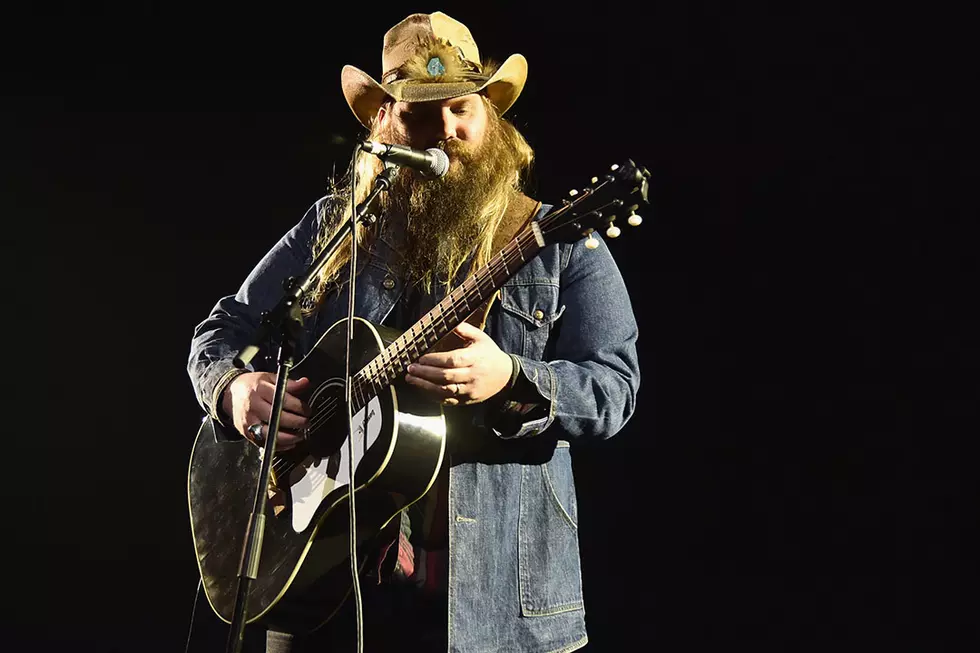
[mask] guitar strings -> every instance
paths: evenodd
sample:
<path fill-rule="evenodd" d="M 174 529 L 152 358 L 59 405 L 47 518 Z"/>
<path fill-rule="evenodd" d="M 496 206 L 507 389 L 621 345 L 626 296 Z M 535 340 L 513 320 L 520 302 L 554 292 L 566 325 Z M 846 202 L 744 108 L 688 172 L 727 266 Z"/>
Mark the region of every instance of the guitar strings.
<path fill-rule="evenodd" d="M 472 299 L 478 299 L 495 285 L 493 281 L 493 272 L 487 275 L 494 264 L 491 264 L 461 284 L 457 290 L 461 291 L 457 299 L 453 297 L 455 290 L 448 295 L 434 307 L 439 310 L 438 317 L 434 316 L 427 325 L 424 316 L 393 342 L 391 346 L 380 354 L 372 363 L 380 359 L 384 362 L 379 377 L 367 379 L 373 390 L 376 384 L 381 390 L 389 381 L 389 377 L 400 370 L 393 364 L 398 363 L 403 365 L 402 370 L 415 359 L 411 355 L 413 349 L 418 355 L 417 340 L 423 339 L 427 347 L 438 341 L 432 329 L 437 323 L 447 326 L 446 318 L 451 309 L 454 320 L 460 319 L 455 305 L 464 301 L 469 312 Z M 508 253 L 509 262 L 513 263 L 519 258 L 524 259 L 523 252 L 519 246 Z M 518 236 L 515 240 L 527 240 L 532 233 L 528 232 Z M 499 253 L 506 271 L 508 259 L 503 257 L 504 251 Z M 413 336 L 406 339 L 406 334 Z"/>
<path fill-rule="evenodd" d="M 297 465 L 281 457 L 277 456 L 275 461 L 273 463 L 273 469 L 278 474 L 290 472 Z M 319 410 L 333 410 L 341 400 L 336 397 L 330 397 L 324 403 Z M 309 431 L 317 427 L 308 427 Z M 282 463 L 282 464 L 277 467 L 277 463 Z"/>
<path fill-rule="evenodd" d="M 288 474 L 296 468 L 296 464 L 287 460 L 277 455 L 273 462 L 272 466 L 277 475 Z M 337 406 L 340 401 L 338 397 L 330 397 L 319 410 L 332 410 Z M 312 426 L 307 429 L 312 430 L 319 426 Z M 319 423 L 321 424 L 327 420 L 323 420 Z"/>

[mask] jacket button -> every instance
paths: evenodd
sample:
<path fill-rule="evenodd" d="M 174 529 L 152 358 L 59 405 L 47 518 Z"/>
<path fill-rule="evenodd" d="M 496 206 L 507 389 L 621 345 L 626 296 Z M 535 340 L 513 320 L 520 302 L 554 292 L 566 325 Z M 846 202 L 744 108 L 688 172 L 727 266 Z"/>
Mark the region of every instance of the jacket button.
<path fill-rule="evenodd" d="M 386 277 L 383 282 L 382 284 L 385 288 L 390 290 L 390 289 L 394 288 L 395 284 L 395 280 L 390 277 Z"/>
<path fill-rule="evenodd" d="M 540 320 L 544 318 L 544 313 L 542 310 L 538 309 L 539 310 L 535 310 L 533 315 L 535 319 Z"/>

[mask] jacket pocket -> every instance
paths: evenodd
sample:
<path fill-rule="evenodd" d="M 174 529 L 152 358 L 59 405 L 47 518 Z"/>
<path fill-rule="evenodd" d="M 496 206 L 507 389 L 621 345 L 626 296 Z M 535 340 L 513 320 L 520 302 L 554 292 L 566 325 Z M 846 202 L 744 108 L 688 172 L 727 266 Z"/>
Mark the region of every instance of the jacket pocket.
<path fill-rule="evenodd" d="M 577 528 L 577 510 L 569 451 L 565 443 L 560 443 L 550 462 L 542 465 L 526 465 L 522 467 L 519 525 L 519 588 L 521 611 L 524 616 L 545 616 L 583 608 L 580 555 Z"/>
<path fill-rule="evenodd" d="M 564 306 L 559 306 L 559 290 L 556 283 L 546 280 L 511 285 L 506 285 L 501 288 L 500 300 L 501 310 L 501 332 L 507 335 L 512 352 L 535 360 L 543 360 L 545 349 L 555 323 L 564 311 Z"/>

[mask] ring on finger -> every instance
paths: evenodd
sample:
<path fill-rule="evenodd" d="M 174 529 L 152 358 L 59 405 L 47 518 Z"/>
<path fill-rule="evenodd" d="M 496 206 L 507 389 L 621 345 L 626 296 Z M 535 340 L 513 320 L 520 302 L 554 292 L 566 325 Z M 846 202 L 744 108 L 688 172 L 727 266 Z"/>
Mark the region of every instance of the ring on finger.
<path fill-rule="evenodd" d="M 247 428 L 248 433 L 255 439 L 257 440 L 262 437 L 263 422 L 256 422 Z"/>

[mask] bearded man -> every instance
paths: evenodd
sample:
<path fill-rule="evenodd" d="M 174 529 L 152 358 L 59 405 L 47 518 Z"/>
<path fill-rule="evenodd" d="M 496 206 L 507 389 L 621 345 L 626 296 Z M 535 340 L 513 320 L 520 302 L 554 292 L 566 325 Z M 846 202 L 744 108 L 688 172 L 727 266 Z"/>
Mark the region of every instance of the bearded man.
<path fill-rule="evenodd" d="M 636 351 L 637 328 L 627 291 L 617 267 L 600 239 L 598 248 L 586 248 L 583 242 L 549 244 L 504 283 L 488 310 L 456 327 L 454 348 L 421 354 L 400 381 L 443 406 L 448 426 L 444 459 L 432 488 L 374 540 L 364 576 L 364 636 L 367 650 L 535 651 L 572 651 L 587 644 L 577 531 L 578 513 L 569 451 L 577 444 L 610 437 L 620 430 L 634 410 L 640 375 Z M 403 168 L 378 203 L 381 221 L 358 228 L 354 314 L 372 323 L 405 330 L 471 273 L 487 263 L 523 226 L 546 215 L 551 207 L 525 196 L 520 188 L 534 156 L 525 139 L 502 117 L 522 92 L 528 68 L 522 55 L 512 55 L 501 66 L 482 60 L 468 28 L 442 13 L 409 15 L 384 36 L 382 83 L 350 65 L 342 71 L 342 90 L 351 109 L 372 140 L 424 149 L 440 147 L 451 161 L 446 176 L 432 180 Z M 276 378 L 273 364 L 256 359 L 250 369 L 235 369 L 232 357 L 253 338 L 261 314 L 281 299 L 283 279 L 303 274 L 357 204 L 365 200 L 383 166 L 379 159 L 363 155 L 356 159 L 356 173 L 311 207 L 258 264 L 235 295 L 222 298 L 194 332 L 188 366 L 196 397 L 223 439 L 245 438 L 260 447 L 268 434 Z M 304 301 L 304 329 L 297 342 L 298 358 L 349 311 L 350 246 L 338 248 Z M 350 610 L 340 612 L 310 636 L 270 626 L 266 651 L 353 650 L 355 627 Z M 276 447 L 284 452 L 302 446 L 311 424 L 311 380 L 304 377 L 288 381 Z"/>

